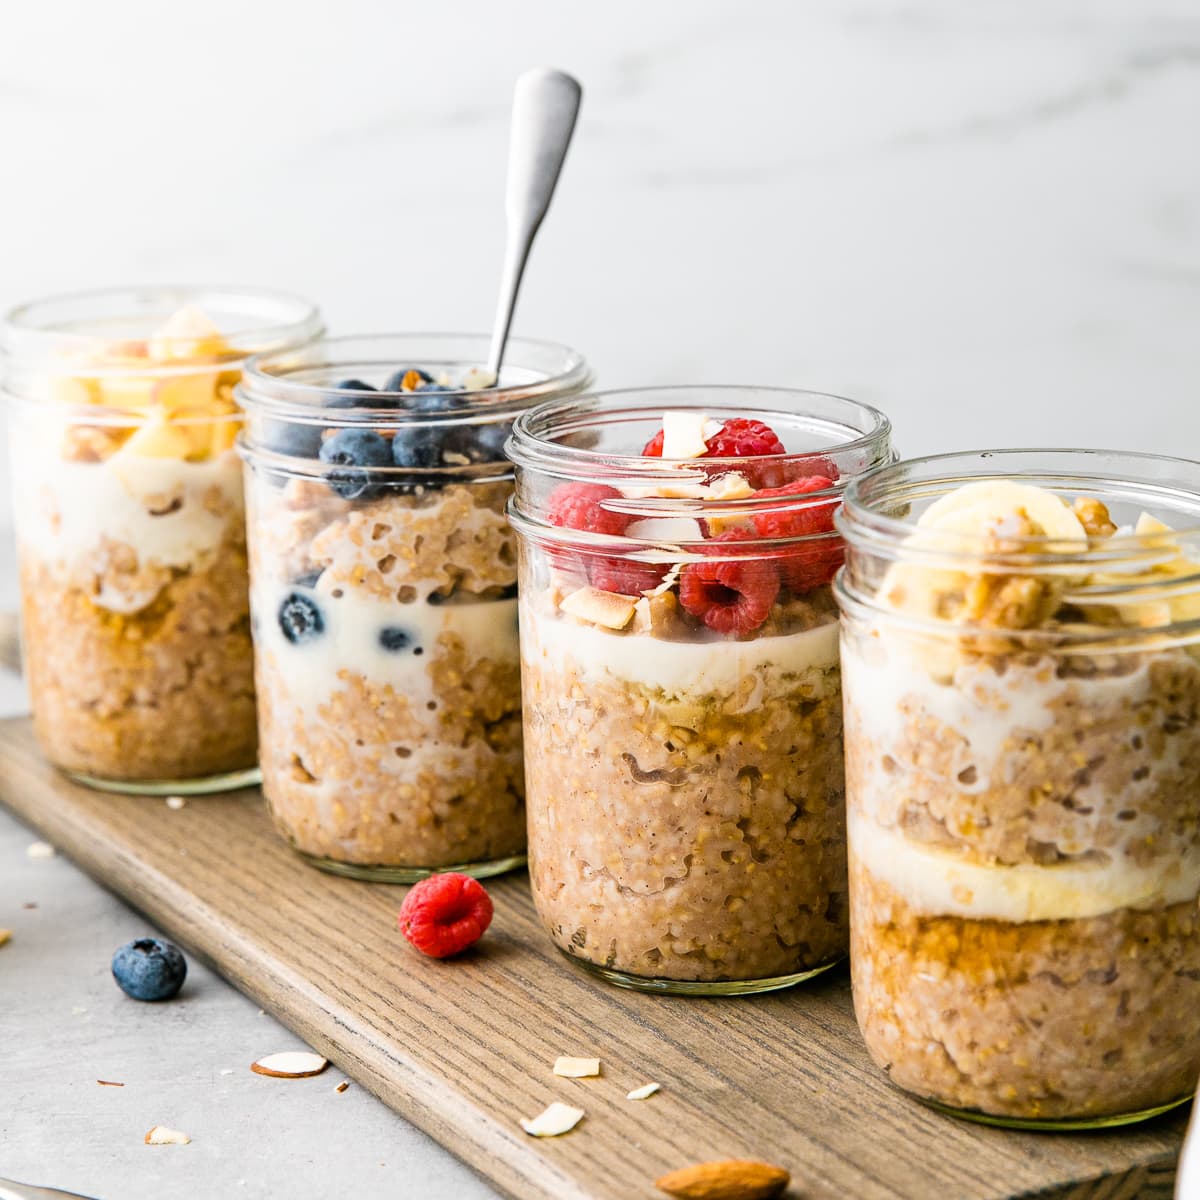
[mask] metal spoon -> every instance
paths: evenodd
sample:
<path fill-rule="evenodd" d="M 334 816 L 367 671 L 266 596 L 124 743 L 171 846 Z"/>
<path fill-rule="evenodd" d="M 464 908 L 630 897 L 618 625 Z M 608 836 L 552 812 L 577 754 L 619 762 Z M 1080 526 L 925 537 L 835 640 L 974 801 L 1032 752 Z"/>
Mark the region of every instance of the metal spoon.
<path fill-rule="evenodd" d="M 513 317 L 518 291 L 532 243 L 548 208 L 569 146 L 583 93 L 578 81 L 564 72 L 548 68 L 535 68 L 520 75 L 515 86 L 506 191 L 507 232 L 504 265 L 487 367 L 493 382 L 497 382 Z"/>

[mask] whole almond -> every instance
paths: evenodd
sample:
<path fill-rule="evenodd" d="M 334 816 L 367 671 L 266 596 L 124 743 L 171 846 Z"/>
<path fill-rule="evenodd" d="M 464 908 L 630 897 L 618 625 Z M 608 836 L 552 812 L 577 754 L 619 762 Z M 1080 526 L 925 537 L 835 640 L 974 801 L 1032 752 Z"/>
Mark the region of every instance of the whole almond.
<path fill-rule="evenodd" d="M 680 1200 L 769 1200 L 780 1195 L 787 1188 L 791 1177 L 786 1170 L 760 1162 L 745 1160 L 721 1160 L 698 1164 L 671 1172 L 656 1181 L 656 1188 Z"/>

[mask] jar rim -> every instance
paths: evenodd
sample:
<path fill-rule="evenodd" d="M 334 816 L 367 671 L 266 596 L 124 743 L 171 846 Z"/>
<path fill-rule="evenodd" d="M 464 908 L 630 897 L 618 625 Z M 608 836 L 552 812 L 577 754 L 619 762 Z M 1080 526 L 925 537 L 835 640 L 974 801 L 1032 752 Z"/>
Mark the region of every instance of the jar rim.
<path fill-rule="evenodd" d="M 238 343 L 231 348 L 228 365 L 237 365 L 257 353 L 282 349 L 321 335 L 323 328 L 318 307 L 300 295 L 278 289 L 248 285 L 171 283 L 167 284 L 121 285 L 51 294 L 14 306 L 0 320 L 0 351 L 13 369 L 19 366 L 43 370 L 66 352 L 95 352 L 152 334 L 151 320 L 158 324 L 179 309 L 193 304 L 209 313 L 245 318 L 244 323 L 226 322 L 221 335 Z M 170 375 L 191 373 L 214 364 L 181 363 L 87 364 L 72 360 L 70 374 L 105 375 Z M 143 334 L 128 330 L 101 332 L 105 323 L 135 321 L 144 318 L 148 324 Z"/>
<path fill-rule="evenodd" d="M 1190 500 L 1195 523 L 1169 529 L 1172 540 L 1200 539 L 1200 461 L 1135 451 L 1056 447 L 1010 448 L 948 452 L 887 463 L 850 481 L 836 521 L 847 542 L 882 554 L 893 554 L 904 545 L 928 560 L 979 560 L 980 538 L 969 534 L 922 529 L 916 546 L 912 535 L 920 528 L 911 510 L 901 518 L 879 510 L 881 504 L 905 505 L 946 494 L 954 487 L 973 482 L 1012 480 L 1078 495 L 1117 496 L 1126 500 L 1141 499 L 1183 509 L 1183 500 Z M 1104 539 L 1102 547 L 1069 552 L 1052 536 L 1004 536 L 1016 548 L 998 558 L 1013 571 L 1034 566 L 1066 573 L 1083 561 L 1093 566 L 1108 562 L 1128 562 L 1142 554 L 1155 535 L 1120 532 Z M 1018 456 L 1025 465 L 1017 471 L 1004 471 L 1002 464 Z M 1043 460 L 1045 469 L 1032 469 L 1033 460 Z M 1096 469 L 1070 469 L 1074 462 Z M 972 466 L 987 469 L 967 471 Z M 1134 469 L 1142 468 L 1140 479 Z"/>
<path fill-rule="evenodd" d="M 324 370 L 344 374 L 385 367 L 389 374 L 402 366 L 476 367 L 486 361 L 491 337 L 483 333 L 430 332 L 353 334 L 319 338 L 300 347 L 252 356 L 245 365 L 235 396 L 246 412 L 306 424 L 339 425 L 455 424 L 506 421 L 549 396 L 586 387 L 592 378 L 589 366 L 580 352 L 556 342 L 526 338 L 509 338 L 503 372 L 528 372 L 533 377 L 501 386 L 475 389 L 453 388 L 445 394 L 453 404 L 437 414 L 420 413 L 397 406 L 410 400 L 414 393 L 379 389 L 367 393 L 314 378 Z M 329 400 L 352 396 L 356 402 L 353 408 L 331 407 Z M 361 399 L 372 396 L 383 403 L 364 405 Z"/>
<path fill-rule="evenodd" d="M 778 402 L 783 398 L 822 402 L 841 414 L 841 421 L 831 415 L 812 417 L 812 425 L 832 429 L 837 425 L 854 435 L 800 452 L 767 456 L 723 458 L 719 460 L 725 472 L 737 472 L 765 460 L 784 466 L 800 466 L 832 457 L 882 449 L 881 464 L 890 453 L 891 421 L 883 412 L 861 402 L 830 393 L 808 389 L 740 384 L 674 384 L 595 391 L 543 404 L 517 418 L 507 449 L 511 459 L 518 467 L 561 478 L 588 481 L 626 480 L 687 482 L 715 460 L 649 458 L 640 454 L 617 454 L 558 442 L 545 435 L 558 423 L 566 433 L 579 428 L 566 423 L 588 415 L 619 417 L 624 413 L 654 413 L 714 408 L 758 419 L 776 418 L 788 409 Z M 776 406 L 733 404 L 736 398 L 776 399 Z M 659 403 L 631 405 L 627 402 L 639 397 Z M 726 402 L 717 406 L 703 404 L 702 396 Z M 850 423 L 853 417 L 859 418 L 860 429 Z M 803 420 L 804 412 L 787 414 Z"/>

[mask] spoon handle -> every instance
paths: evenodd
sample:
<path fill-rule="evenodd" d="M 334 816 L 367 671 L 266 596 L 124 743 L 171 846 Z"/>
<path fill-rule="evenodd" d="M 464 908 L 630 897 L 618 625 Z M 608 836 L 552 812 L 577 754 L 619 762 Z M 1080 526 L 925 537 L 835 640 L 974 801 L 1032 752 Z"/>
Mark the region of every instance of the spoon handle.
<path fill-rule="evenodd" d="M 547 68 L 536 68 L 523 73 L 517 81 L 514 95 L 506 193 L 507 228 L 505 258 L 488 363 L 489 371 L 497 380 L 514 312 L 517 294 L 532 242 L 549 206 L 572 136 L 582 96 L 581 84 L 567 73 Z"/>

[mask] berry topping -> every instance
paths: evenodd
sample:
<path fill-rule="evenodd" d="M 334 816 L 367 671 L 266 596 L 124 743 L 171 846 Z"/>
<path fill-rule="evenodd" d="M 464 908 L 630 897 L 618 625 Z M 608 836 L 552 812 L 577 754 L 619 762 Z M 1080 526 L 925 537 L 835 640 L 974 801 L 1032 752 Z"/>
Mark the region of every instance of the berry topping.
<path fill-rule="evenodd" d="M 736 558 L 690 563 L 683 567 L 680 577 L 679 600 L 683 608 L 717 633 L 742 635 L 757 629 L 767 619 L 780 587 L 779 571 L 774 560 L 761 558 Z M 712 545 L 752 539 L 754 534 L 737 528 L 712 539 Z"/>
<path fill-rule="evenodd" d="M 393 449 L 388 440 L 373 431 L 347 428 L 339 430 L 324 441 L 320 448 L 319 457 L 322 462 L 348 468 L 329 472 L 328 483 L 332 490 L 344 499 L 367 499 L 376 491 L 372 482 L 369 468 L 391 466 Z"/>
<path fill-rule="evenodd" d="M 668 569 L 665 565 L 607 556 L 594 556 L 589 560 L 587 570 L 589 581 L 597 589 L 634 596 L 659 586 Z"/>
<path fill-rule="evenodd" d="M 399 627 L 389 626 L 380 630 L 378 641 L 384 650 L 395 653 L 408 648 L 412 643 L 413 639 L 409 632 Z"/>
<path fill-rule="evenodd" d="M 740 418 L 728 419 L 719 431 L 706 439 L 707 458 L 753 457 L 786 453 L 785 447 L 772 429 L 762 421 Z M 661 429 L 643 448 L 643 456 L 662 457 L 665 433 Z"/>
<path fill-rule="evenodd" d="M 546 518 L 551 525 L 579 530 L 617 536 L 623 534 L 630 520 L 627 516 L 602 507 L 601 501 L 621 498 L 621 493 L 608 485 L 596 484 L 568 483 L 560 486 L 551 494 L 547 508 Z"/>
<path fill-rule="evenodd" d="M 493 905 L 490 897 L 479 881 L 459 873 L 445 873 L 432 876 L 415 884 L 404 900 L 398 916 L 400 930 L 411 944 L 428 956 L 442 958 L 460 953 L 479 939 L 487 929 L 493 917 Z"/>
<path fill-rule="evenodd" d="M 352 378 L 339 381 L 335 385 L 336 389 L 343 391 L 349 390 L 356 391 L 372 392 L 376 390 L 372 385 L 356 378 Z"/>
<path fill-rule="evenodd" d="M 422 384 L 433 384 L 433 377 L 423 370 L 416 368 L 403 368 L 394 372 L 384 384 L 384 390 L 392 392 L 417 390 Z"/>
<path fill-rule="evenodd" d="M 437 429 L 414 424 L 397 429 L 391 443 L 392 460 L 396 466 L 426 469 L 442 465 L 443 432 Z"/>
<path fill-rule="evenodd" d="M 150 1002 L 167 1000 L 175 996 L 183 985 L 187 972 L 186 960 L 177 947 L 170 943 L 156 938 L 140 938 L 121 947 L 113 955 L 111 966 L 113 977 L 120 988 L 133 999 Z"/>
<path fill-rule="evenodd" d="M 841 541 L 834 536 L 833 516 L 839 501 L 832 498 L 825 502 L 791 510 L 782 510 L 754 514 L 753 521 L 759 536 L 766 538 L 784 538 L 827 535 L 807 544 L 790 549 L 777 559 L 783 582 L 793 591 L 799 593 L 807 592 L 830 581 L 842 563 L 844 550 Z M 831 488 L 837 473 L 833 469 L 832 476 L 814 475 L 777 488 L 763 489 L 755 493 L 755 499 L 806 495 Z"/>
<path fill-rule="evenodd" d="M 263 422 L 262 437 L 265 444 L 270 450 L 289 456 L 309 459 L 317 457 L 321 445 L 323 432 L 321 426 L 282 421 L 270 420 Z"/>
<path fill-rule="evenodd" d="M 324 633 L 324 620 L 320 609 L 312 598 L 297 592 L 287 595 L 280 606 L 278 617 L 280 627 L 286 639 L 293 644 L 300 644 L 316 639 Z"/>

